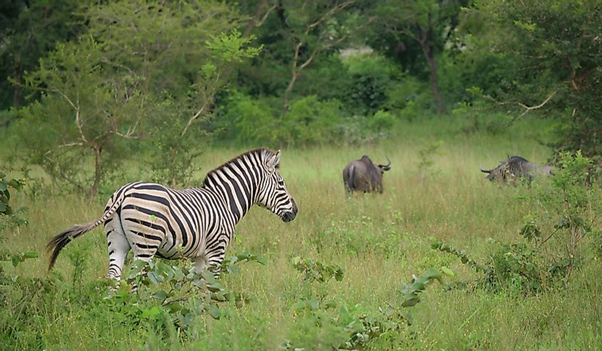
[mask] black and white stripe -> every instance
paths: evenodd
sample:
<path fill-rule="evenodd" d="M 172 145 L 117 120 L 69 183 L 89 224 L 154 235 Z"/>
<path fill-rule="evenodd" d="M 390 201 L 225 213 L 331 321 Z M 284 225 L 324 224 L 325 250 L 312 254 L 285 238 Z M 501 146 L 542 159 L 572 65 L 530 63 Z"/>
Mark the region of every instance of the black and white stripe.
<path fill-rule="evenodd" d="M 125 185 L 112 195 L 101 218 L 89 224 L 75 226 L 62 232 L 50 240 L 47 247 L 52 253 L 49 265 L 50 270 L 63 247 L 73 239 L 104 223 L 110 257 L 108 277 L 119 280 L 128 251 L 133 250 L 135 259 L 147 261 L 157 256 L 169 259 L 190 258 L 195 262 L 196 269 L 200 270 L 209 266 L 214 272 L 218 273 L 228 245 L 233 236 L 236 225 L 255 203 L 268 208 L 286 222 L 293 220 L 297 213 L 297 206 L 289 193 L 279 172 L 280 152 L 274 153 L 266 149 L 256 149 L 243 154 L 208 173 L 201 188 L 175 190 L 156 183 L 138 182 Z"/>

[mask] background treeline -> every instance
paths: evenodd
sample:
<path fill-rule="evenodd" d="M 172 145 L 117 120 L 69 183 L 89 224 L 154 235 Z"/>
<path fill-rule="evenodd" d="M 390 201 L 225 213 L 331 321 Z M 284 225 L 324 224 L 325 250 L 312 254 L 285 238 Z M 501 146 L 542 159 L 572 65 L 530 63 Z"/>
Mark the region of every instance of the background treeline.
<path fill-rule="evenodd" d="M 194 158 L 212 143 L 243 146 L 304 147 L 319 144 L 354 144 L 394 137 L 396 123 L 431 118 L 465 119 L 465 132 L 481 130 L 496 132 L 520 118 L 536 116 L 553 120 L 550 136 L 546 141 L 555 151 L 578 150 L 597 161 L 601 153 L 602 107 L 602 4 L 596 0 L 549 0 L 533 2 L 485 0 L 466 1 L 265 0 L 251 1 L 167 1 L 13 0 L 0 4 L 0 122 L 2 130 L 4 154 L 16 155 L 22 163 L 42 166 L 46 173 L 67 187 L 97 194 L 104 180 L 115 174 L 128 159 L 144 157 L 156 180 L 185 186 L 194 172 Z"/>

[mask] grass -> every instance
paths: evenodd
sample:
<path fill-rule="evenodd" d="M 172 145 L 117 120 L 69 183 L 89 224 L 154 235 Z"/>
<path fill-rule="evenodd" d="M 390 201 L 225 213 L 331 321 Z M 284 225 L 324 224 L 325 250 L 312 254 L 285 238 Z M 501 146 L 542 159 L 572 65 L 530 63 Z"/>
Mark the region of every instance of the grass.
<path fill-rule="evenodd" d="M 430 249 L 430 238 L 438 238 L 466 251 L 477 260 L 487 261 L 492 249 L 487 238 L 510 242 L 520 242 L 518 231 L 530 205 L 518 199 L 523 187 L 501 187 L 487 182 L 478 167 L 495 167 L 501 160 L 514 153 L 543 164 L 551 153 L 537 141 L 544 126 L 532 121 L 520 122 L 508 131 L 495 135 L 484 133 L 464 134 L 458 121 L 427 120 L 420 123 L 400 123 L 394 137 L 376 145 L 283 150 L 281 172 L 301 211 L 295 221 L 286 224 L 264 209 L 253 208 L 237 228 L 237 235 L 227 254 L 245 251 L 267 258 L 267 264 L 248 263 L 240 266 L 240 273 L 224 275 L 220 280 L 227 288 L 253 298 L 239 307 L 226 304 L 230 317 L 216 320 L 205 314 L 198 317 L 186 333 L 141 321 L 133 323 L 128 309 L 103 299 L 108 290 L 99 282 L 106 273 L 108 261 L 104 236 L 100 228 L 67 246 L 50 276 L 46 274 L 47 256 L 25 262 L 15 268 L 3 264 L 4 275 L 31 288 L 18 290 L 8 283 L 0 286 L 2 308 L 0 349 L 93 350 L 166 350 L 280 350 L 285 341 L 308 350 L 327 350 L 342 337 L 336 312 L 292 313 L 291 306 L 304 297 L 323 297 L 353 307 L 358 314 L 378 314 L 378 309 L 399 298 L 400 286 L 430 268 L 448 267 L 456 274 L 446 282 L 473 280 L 480 277 L 455 258 Z M 598 349 L 602 346 L 600 293 L 602 285 L 595 277 L 602 267 L 598 258 L 585 264 L 565 289 L 527 295 L 508 290 L 458 289 L 446 291 L 436 283 L 422 294 L 422 302 L 410 309 L 414 325 L 379 337 L 366 345 L 367 349 L 487 350 L 543 349 L 547 350 Z M 19 192 L 13 197 L 14 206 L 28 206 L 29 226 L 2 233 L 10 250 L 43 252 L 49 238 L 73 224 L 92 221 L 101 215 L 106 199 L 88 200 L 72 195 L 31 198 Z M 380 164 L 391 158 L 393 168 L 384 175 L 384 195 L 357 195 L 347 200 L 343 187 L 341 172 L 346 163 L 365 154 Z M 339 266 L 345 271 L 343 280 L 309 284 L 290 262 L 296 256 Z M 241 147 L 207 151 L 199 161 L 205 172 L 244 151 Z M 426 174 L 418 170 L 420 150 L 441 139 L 441 155 L 432 155 L 434 162 Z M 73 266 L 78 255 L 87 263 Z"/>

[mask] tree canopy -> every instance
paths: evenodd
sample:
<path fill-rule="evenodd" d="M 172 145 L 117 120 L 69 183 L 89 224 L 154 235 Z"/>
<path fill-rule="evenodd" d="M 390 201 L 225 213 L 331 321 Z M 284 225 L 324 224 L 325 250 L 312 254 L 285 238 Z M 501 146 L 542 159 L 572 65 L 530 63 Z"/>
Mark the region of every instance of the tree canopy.
<path fill-rule="evenodd" d="M 105 178 L 133 155 L 148 158 L 147 166 L 156 180 L 186 185 L 194 171 L 194 158 L 210 143 L 278 146 L 307 146 L 329 143 L 351 143 L 388 137 L 396 121 L 469 110 L 470 119 L 493 110 L 506 114 L 509 122 L 529 116 L 553 119 L 556 123 L 551 144 L 557 151 L 581 149 L 586 156 L 601 159 L 602 105 L 600 97 L 602 68 L 602 7 L 599 1 L 548 0 L 537 2 L 487 0 L 462 1 L 416 0 L 403 2 L 350 0 L 253 0 L 244 2 L 200 0 L 158 2 L 138 0 L 105 2 L 64 0 L 50 1 L 32 0 L 3 3 L 0 19 L 1 124 L 15 133 L 29 162 L 43 166 L 54 178 L 74 188 L 96 193 Z"/>

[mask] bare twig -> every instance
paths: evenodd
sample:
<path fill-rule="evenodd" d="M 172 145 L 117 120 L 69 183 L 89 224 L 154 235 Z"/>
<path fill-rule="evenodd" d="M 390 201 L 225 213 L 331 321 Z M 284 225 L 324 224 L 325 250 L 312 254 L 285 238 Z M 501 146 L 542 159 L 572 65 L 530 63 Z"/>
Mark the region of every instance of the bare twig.
<path fill-rule="evenodd" d="M 81 146 L 85 145 L 81 142 L 70 142 L 72 143 L 67 143 L 57 146 L 57 148 L 62 148 L 74 146 Z"/>
<path fill-rule="evenodd" d="M 268 0 L 262 0 L 257 6 L 255 13 L 253 17 L 250 22 L 245 29 L 242 35 L 243 38 L 248 37 L 253 29 L 261 26 L 266 20 L 272 11 L 278 6 L 278 2 L 276 0 L 263 14 L 264 8 L 268 4 Z"/>
<path fill-rule="evenodd" d="M 529 111 L 541 108 L 548 103 L 557 92 L 557 91 L 558 90 L 554 91 L 540 104 L 536 106 L 528 106 L 519 102 L 517 104 L 525 109 L 525 111 L 518 117 L 516 118 L 519 118 L 525 115 Z"/>
<path fill-rule="evenodd" d="M 337 4 L 330 10 L 319 19 L 315 22 L 309 25 L 306 30 L 305 34 L 307 35 L 310 31 L 324 21 L 331 17 L 337 12 L 347 7 L 355 2 L 355 0 L 349 0 L 339 4 Z"/>

